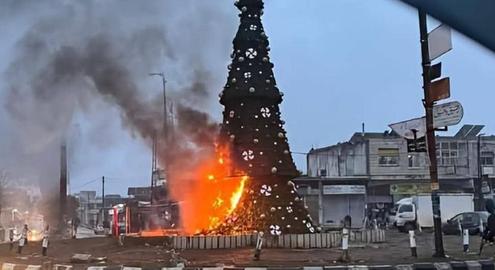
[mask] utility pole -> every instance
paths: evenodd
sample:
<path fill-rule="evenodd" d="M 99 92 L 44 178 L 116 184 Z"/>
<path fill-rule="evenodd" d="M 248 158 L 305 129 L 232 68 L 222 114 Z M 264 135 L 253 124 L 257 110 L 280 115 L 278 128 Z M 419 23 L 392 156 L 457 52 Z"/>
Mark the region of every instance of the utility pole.
<path fill-rule="evenodd" d="M 482 211 L 483 209 L 484 194 L 483 191 L 483 184 L 485 181 L 483 173 L 483 169 L 481 159 L 481 140 L 483 135 L 485 135 L 484 133 L 477 135 L 477 162 L 478 180 L 476 184 L 475 182 L 475 210 L 478 211 Z M 490 188 L 490 193 L 491 191 L 491 186 Z"/>
<path fill-rule="evenodd" d="M 105 224 L 106 219 L 105 202 L 105 178 L 106 177 L 102 176 L 102 224 Z"/>
<path fill-rule="evenodd" d="M 65 229 L 66 220 L 65 220 L 67 200 L 67 174 L 68 176 L 67 167 L 67 147 L 65 143 L 63 143 L 61 147 L 61 151 L 60 155 L 61 161 L 60 166 L 60 173 L 59 206 L 59 227 L 60 231 Z"/>
<path fill-rule="evenodd" d="M 431 76 L 430 78 L 431 63 L 429 54 L 429 50 L 427 26 L 427 16 L 425 11 L 418 9 L 419 19 L 420 35 L 422 62 L 424 98 L 423 103 L 425 108 L 426 116 L 426 138 L 430 163 L 430 173 L 432 194 L 431 192 L 432 208 L 434 225 L 435 247 L 435 252 L 434 257 L 445 257 L 445 253 L 443 243 L 442 228 L 440 206 L 440 198 L 438 194 L 439 186 L 437 166 L 435 130 L 433 123 L 433 111 L 434 101 L 431 96 Z"/>
<path fill-rule="evenodd" d="M 167 106 L 166 81 L 164 73 L 160 72 L 161 73 L 149 73 L 150 76 L 160 76 L 162 80 L 163 98 L 163 125 L 162 130 L 163 128 L 163 140 L 165 147 L 168 147 L 171 132 L 170 131 L 169 118 Z M 153 151 L 154 161 L 154 168 L 152 171 L 151 197 L 150 203 L 153 204 L 154 194 L 156 183 L 160 178 L 160 173 L 158 169 L 156 164 L 156 160 L 158 144 L 158 140 L 156 135 L 155 135 Z M 163 159 L 161 163 L 165 175 L 167 174 L 167 161 L 165 157 L 166 156 L 162 156 Z M 165 180 L 166 179 L 169 178 L 165 176 Z"/>
<path fill-rule="evenodd" d="M 169 127 L 168 122 L 168 117 L 167 104 L 166 85 L 167 80 L 166 82 L 165 76 L 163 72 L 159 72 L 161 73 L 149 73 L 150 76 L 160 76 L 162 80 L 163 94 L 163 109 L 164 117 L 163 128 L 163 132 L 166 140 L 168 137 L 168 129 Z"/>
<path fill-rule="evenodd" d="M 475 185 L 475 208 L 476 212 L 481 210 L 482 200 L 482 175 L 481 156 L 481 134 L 477 136 L 477 160 L 478 180 L 476 184 Z"/>
<path fill-rule="evenodd" d="M 157 169 L 156 154 L 157 142 L 157 138 L 156 131 L 153 135 L 152 142 L 152 164 L 151 179 L 150 188 L 151 186 L 150 195 L 150 203 L 153 204 L 153 193 L 155 185 L 155 179 L 154 181 L 155 175 L 155 173 Z"/>

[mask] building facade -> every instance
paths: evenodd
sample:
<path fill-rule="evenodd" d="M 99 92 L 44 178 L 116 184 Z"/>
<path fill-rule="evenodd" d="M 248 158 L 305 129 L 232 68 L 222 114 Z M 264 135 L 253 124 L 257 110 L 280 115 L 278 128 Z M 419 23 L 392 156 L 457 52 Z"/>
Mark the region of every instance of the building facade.
<path fill-rule="evenodd" d="M 311 149 L 307 156 L 307 176 L 300 177 L 295 180 L 299 186 L 300 193 L 305 196 L 306 201 L 313 217 L 317 217 L 321 225 L 329 225 L 339 222 L 346 215 L 351 215 L 354 224 L 359 223 L 367 213 L 366 208 L 378 206 L 390 206 L 399 199 L 420 193 L 430 192 L 429 164 L 427 153 L 408 153 L 408 142 L 394 133 L 354 133 L 349 141 L 318 149 Z M 495 150 L 495 136 L 486 136 L 479 134 L 480 126 L 464 126 L 455 136 L 437 136 L 437 154 L 440 191 L 447 193 L 474 193 L 476 197 L 491 196 L 491 190 L 492 182 L 495 178 L 494 156 Z M 481 199 L 477 199 L 479 208 Z"/>
<path fill-rule="evenodd" d="M 81 224 L 83 224 L 91 227 L 95 227 L 102 224 L 103 205 L 103 201 L 101 196 L 97 196 L 96 191 L 81 191 L 74 195 L 78 200 L 79 203 L 78 214 Z M 117 194 L 106 194 L 105 197 L 105 208 L 107 212 L 112 209 L 113 206 L 118 204 L 125 203 L 127 199 Z M 106 214 L 106 218 L 108 219 L 108 214 Z"/>

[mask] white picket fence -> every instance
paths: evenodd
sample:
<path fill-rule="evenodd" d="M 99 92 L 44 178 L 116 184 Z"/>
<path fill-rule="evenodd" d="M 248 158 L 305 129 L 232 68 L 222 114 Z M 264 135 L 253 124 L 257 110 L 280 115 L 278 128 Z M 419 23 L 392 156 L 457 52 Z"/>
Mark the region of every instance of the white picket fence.
<path fill-rule="evenodd" d="M 126 237 L 122 239 L 124 245 L 131 244 L 147 243 L 151 245 L 164 245 L 170 248 L 179 249 L 228 249 L 237 248 L 254 247 L 257 235 L 253 234 L 247 234 L 241 235 L 195 236 L 173 236 L 146 238 Z M 265 236 L 263 247 L 267 248 L 325 248 L 340 247 L 342 240 L 342 232 L 329 232 L 327 233 L 305 234 L 288 234 L 277 236 Z M 385 230 L 361 230 L 357 231 L 351 231 L 350 238 L 351 243 L 360 243 L 364 244 L 385 242 Z"/>

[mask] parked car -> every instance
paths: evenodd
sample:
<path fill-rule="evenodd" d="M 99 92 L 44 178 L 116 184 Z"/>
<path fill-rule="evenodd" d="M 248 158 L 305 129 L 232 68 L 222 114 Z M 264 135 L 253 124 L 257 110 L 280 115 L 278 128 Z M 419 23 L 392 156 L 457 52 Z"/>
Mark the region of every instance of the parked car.
<path fill-rule="evenodd" d="M 465 212 L 458 214 L 447 221 L 442 227 L 444 234 L 457 235 L 461 234 L 460 227 L 462 226 L 463 229 L 468 229 L 470 235 L 479 234 L 486 226 L 489 213 L 485 211 L 479 211 L 477 212 Z"/>
<path fill-rule="evenodd" d="M 401 199 L 396 203 L 398 210 L 394 221 L 399 231 L 406 232 L 417 229 L 418 227 L 423 228 L 433 228 L 433 218 L 431 194 L 419 194 L 411 197 Z M 439 194 L 441 201 L 440 208 L 441 212 L 442 222 L 447 222 L 448 218 L 453 217 L 460 212 L 471 212 L 474 210 L 473 199 L 473 194 L 441 193 Z"/>

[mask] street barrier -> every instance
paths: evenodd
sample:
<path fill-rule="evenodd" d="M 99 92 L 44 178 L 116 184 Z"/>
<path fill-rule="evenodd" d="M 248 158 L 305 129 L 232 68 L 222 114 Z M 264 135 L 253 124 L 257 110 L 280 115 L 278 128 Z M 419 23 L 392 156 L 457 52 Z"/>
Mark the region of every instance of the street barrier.
<path fill-rule="evenodd" d="M 417 249 L 416 245 L 415 232 L 414 230 L 410 230 L 409 233 L 410 244 L 411 254 L 412 257 L 417 257 Z"/>
<path fill-rule="evenodd" d="M 464 229 L 463 232 L 463 249 L 464 253 L 467 253 L 469 250 L 469 231 L 468 229 Z"/>
<path fill-rule="evenodd" d="M 141 237 L 127 236 L 122 239 L 123 245 L 142 245 L 146 244 L 154 246 L 164 246 L 175 249 L 229 249 L 238 248 L 255 247 L 257 238 L 257 234 L 245 234 L 243 235 L 229 235 L 207 236 L 174 236 L 152 237 Z M 342 231 L 335 232 L 308 234 L 287 234 L 278 236 L 268 235 L 264 235 L 263 248 L 298 248 L 303 249 L 340 247 L 342 243 Z M 380 243 L 385 242 L 385 230 L 359 230 L 357 231 L 351 231 L 348 236 L 350 245 L 355 244 L 361 244 Z"/>

